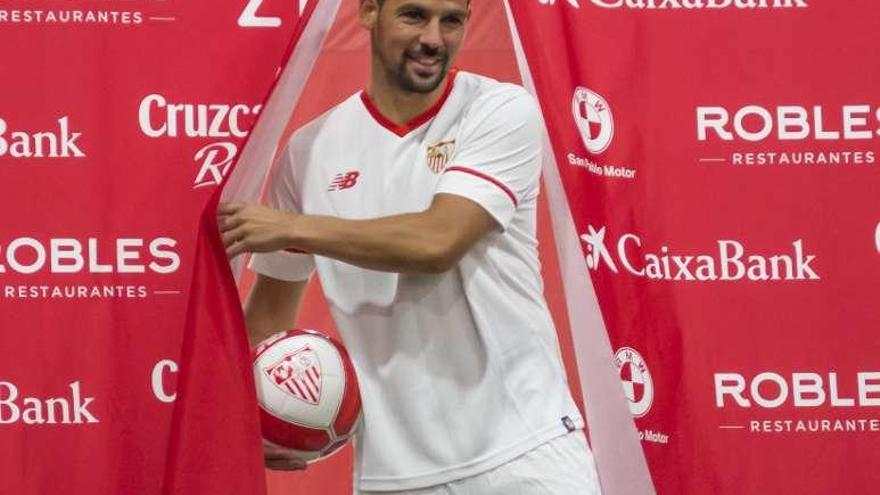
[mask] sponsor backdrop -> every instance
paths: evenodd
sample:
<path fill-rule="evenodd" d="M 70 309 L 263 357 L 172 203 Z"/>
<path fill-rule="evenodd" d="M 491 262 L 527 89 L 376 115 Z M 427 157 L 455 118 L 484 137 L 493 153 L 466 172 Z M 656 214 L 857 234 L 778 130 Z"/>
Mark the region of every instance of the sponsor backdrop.
<path fill-rule="evenodd" d="M 289 0 L 225 2 L 164 0 L 22 1 L 0 3 L 0 188 L 0 493 L 5 495 L 230 494 L 262 493 L 265 484 L 239 304 L 209 205 L 219 190 L 218 184 L 255 120 L 291 38 L 299 11 Z"/>
<path fill-rule="evenodd" d="M 880 61 L 868 55 L 880 18 L 871 0 L 498 0 L 479 0 L 463 68 L 511 80 L 521 79 L 539 97 L 549 133 L 545 179 L 549 207 L 541 236 L 548 293 L 577 395 L 582 394 L 603 483 L 608 494 L 866 493 L 879 483 L 880 437 L 880 320 L 875 309 L 880 262 L 880 208 L 877 201 L 880 106 L 873 83 L 880 74 Z M 211 2 L 86 0 L 73 2 L 21 2 L 0 8 L 0 175 L 3 179 L 0 277 L 0 494 L 259 493 L 265 491 L 238 299 L 215 230 L 212 207 L 239 151 L 245 150 L 226 191 L 230 198 L 256 198 L 276 144 L 293 130 L 366 82 L 365 39 L 351 20 L 354 0 L 318 0 L 295 32 L 300 6 L 290 0 Z M 349 494 L 349 450 L 302 473 L 269 476 L 270 493 Z M 332 330 L 316 284 L 308 293 L 302 323 Z M 279 63 L 286 68 L 269 102 Z"/>
<path fill-rule="evenodd" d="M 865 52 L 880 24 L 877 2 L 805 0 L 545 0 L 510 2 L 547 124 L 564 192 L 585 259 L 585 274 L 592 278 L 614 351 L 614 360 L 659 494 L 869 493 L 880 483 L 878 443 L 880 436 L 880 318 L 875 308 L 880 265 L 875 236 L 880 210 L 877 199 L 880 128 L 880 96 L 873 81 L 880 75 L 880 61 Z"/>

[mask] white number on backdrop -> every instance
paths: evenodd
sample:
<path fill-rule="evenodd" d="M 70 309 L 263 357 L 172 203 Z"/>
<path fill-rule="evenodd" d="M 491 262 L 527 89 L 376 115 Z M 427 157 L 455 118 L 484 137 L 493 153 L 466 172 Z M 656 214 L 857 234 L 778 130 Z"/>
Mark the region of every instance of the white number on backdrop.
<path fill-rule="evenodd" d="M 238 20 L 239 27 L 264 27 L 275 28 L 281 26 L 281 19 L 278 17 L 262 17 L 257 15 L 257 10 L 263 2 L 263 0 L 250 0 Z"/>
<path fill-rule="evenodd" d="M 281 26 L 282 22 L 281 17 L 258 16 L 257 11 L 265 0 L 249 0 L 246 6 L 238 20 L 238 25 L 242 27 L 261 27 L 276 28 Z M 298 3 L 300 14 L 304 11 L 309 0 L 299 0 Z"/>
<path fill-rule="evenodd" d="M 580 8 L 578 1 L 579 0 L 567 0 L 568 4 L 576 8 Z M 540 3 L 546 5 L 554 5 L 556 2 L 556 0 L 539 0 Z"/>

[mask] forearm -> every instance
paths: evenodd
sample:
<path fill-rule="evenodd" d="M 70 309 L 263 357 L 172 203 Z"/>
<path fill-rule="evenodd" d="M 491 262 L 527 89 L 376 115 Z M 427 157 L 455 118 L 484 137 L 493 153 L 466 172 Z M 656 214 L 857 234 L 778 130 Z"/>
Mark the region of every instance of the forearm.
<path fill-rule="evenodd" d="M 259 275 L 253 286 L 244 306 L 244 314 L 250 345 L 254 346 L 277 332 L 293 328 L 295 323 L 299 305 L 307 282 L 286 282 Z"/>
<path fill-rule="evenodd" d="M 224 245 L 230 258 L 245 252 L 264 253 L 293 249 L 338 260 L 367 269 L 405 273 L 441 273 L 451 268 L 478 241 L 497 227 L 495 219 L 477 203 L 466 198 L 450 194 L 436 194 L 429 209 L 419 213 L 410 213 L 365 220 L 348 220 L 328 216 L 302 215 L 260 206 L 230 203 L 221 205 L 218 211 L 218 220 Z"/>
<path fill-rule="evenodd" d="M 266 311 L 260 310 L 248 304 L 245 307 L 245 319 L 247 330 L 249 344 L 253 347 L 273 334 L 290 325 L 286 325 L 280 318 Z"/>
<path fill-rule="evenodd" d="M 364 268 L 381 271 L 408 273 L 439 273 L 447 270 L 460 256 L 441 219 L 431 216 L 430 211 L 419 213 L 405 214 L 366 220 L 349 220 L 326 216 L 306 215 L 296 217 L 291 232 L 291 245 L 303 251 L 340 260 Z"/>

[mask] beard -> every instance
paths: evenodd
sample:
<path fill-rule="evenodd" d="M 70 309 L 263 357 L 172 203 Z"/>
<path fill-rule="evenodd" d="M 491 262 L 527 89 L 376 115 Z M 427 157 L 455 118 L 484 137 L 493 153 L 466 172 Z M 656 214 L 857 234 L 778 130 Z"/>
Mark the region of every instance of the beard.
<path fill-rule="evenodd" d="M 400 56 L 399 60 L 389 60 L 383 53 L 379 52 L 379 57 L 391 82 L 404 91 L 425 94 L 433 92 L 443 81 L 449 70 L 449 54 L 443 51 L 426 45 L 421 44 L 415 47 L 408 49 Z M 420 74 L 418 70 L 409 69 L 408 66 L 415 60 L 420 58 L 429 58 L 434 59 L 439 67 L 433 74 Z"/>

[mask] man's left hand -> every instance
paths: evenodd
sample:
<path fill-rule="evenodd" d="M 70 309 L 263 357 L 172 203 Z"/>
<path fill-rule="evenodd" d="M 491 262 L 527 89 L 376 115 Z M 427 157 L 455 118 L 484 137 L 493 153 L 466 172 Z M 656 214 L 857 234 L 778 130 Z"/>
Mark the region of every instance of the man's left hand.
<path fill-rule="evenodd" d="M 218 222 L 223 242 L 230 259 L 245 252 L 258 253 L 272 252 L 289 248 L 292 225 L 297 216 L 293 213 L 256 205 L 247 205 L 239 203 L 222 203 L 218 209 Z"/>

